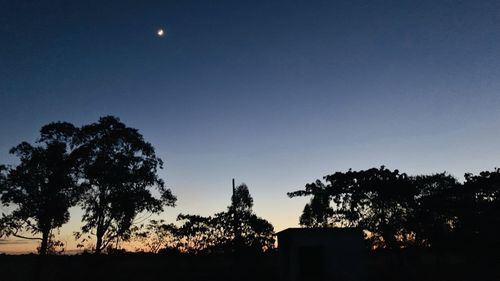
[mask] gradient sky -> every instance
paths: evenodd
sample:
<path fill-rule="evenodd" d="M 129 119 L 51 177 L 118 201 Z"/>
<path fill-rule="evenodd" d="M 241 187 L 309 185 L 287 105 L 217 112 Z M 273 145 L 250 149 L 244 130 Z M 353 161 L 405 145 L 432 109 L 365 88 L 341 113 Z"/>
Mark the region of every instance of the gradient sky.
<path fill-rule="evenodd" d="M 489 171 L 500 164 L 500 1 L 112 1 L 32 1 L 2 0 L 0 7 L 0 163 L 14 164 L 16 160 L 7 153 L 10 148 L 23 140 L 34 141 L 41 126 L 53 121 L 67 121 L 79 125 L 95 122 L 100 116 L 115 115 L 128 125 L 139 129 L 166 164 L 161 174 L 178 198 L 178 205 L 160 216 L 172 222 L 178 213 L 209 215 L 222 210 L 229 204 L 232 178 L 247 184 L 254 199 L 256 213 L 272 222 L 277 230 L 295 226 L 307 198 L 288 199 L 285 192 L 302 188 L 305 184 L 332 172 L 350 168 L 363 169 L 383 165 L 412 174 L 447 171 L 460 178 L 467 172 Z M 71 232 L 78 229 L 81 212 L 74 208 L 71 222 L 62 229 L 61 236 L 71 242 Z M 0 252 L 21 248 L 0 240 Z M 158 28 L 165 28 L 168 36 L 161 38 L 155 36 Z"/>

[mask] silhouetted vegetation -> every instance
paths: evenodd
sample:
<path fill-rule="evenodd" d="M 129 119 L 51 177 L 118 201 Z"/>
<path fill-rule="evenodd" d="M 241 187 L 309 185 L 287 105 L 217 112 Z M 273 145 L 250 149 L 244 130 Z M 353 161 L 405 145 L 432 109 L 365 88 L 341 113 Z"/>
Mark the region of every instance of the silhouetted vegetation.
<path fill-rule="evenodd" d="M 252 209 L 253 200 L 246 185 L 242 184 L 234 189 L 230 205 L 225 212 L 220 212 L 208 217 L 193 215 L 180 214 L 177 219 L 181 226 L 166 224 L 160 224 L 154 220 L 148 225 L 144 227 L 145 231 L 139 231 L 139 239 L 153 252 L 173 250 L 184 253 L 203 254 L 217 253 L 222 254 L 249 252 L 258 253 L 274 248 L 274 228 L 270 223 L 254 214 Z M 160 247 L 159 243 L 164 245 Z"/>
<path fill-rule="evenodd" d="M 12 166 L 0 165 L 0 201 L 10 210 L 0 218 L 0 238 L 11 236 L 41 241 L 38 250 L 40 255 L 64 253 L 64 244 L 56 237 L 57 229 L 70 220 L 69 208 L 79 205 L 83 210 L 82 229 L 74 234 L 80 246 L 97 253 L 106 252 L 110 260 L 117 267 L 109 275 L 111 279 L 121 277 L 118 268 L 145 258 L 159 266 L 165 261 L 173 263 L 178 270 L 176 279 L 195 280 L 205 277 L 226 280 L 274 280 L 279 278 L 275 249 L 275 235 L 273 225 L 253 212 L 253 199 L 245 183 L 234 188 L 230 204 L 225 211 L 209 216 L 180 214 L 174 224 L 159 219 L 140 225 L 134 222 L 139 213 L 161 213 L 166 206 L 175 206 L 176 198 L 157 174 L 163 163 L 150 143 L 146 142 L 137 129 L 128 127 L 116 117 L 106 116 L 94 123 L 80 127 L 64 122 L 51 123 L 41 128 L 39 138 L 34 145 L 24 141 L 9 151 L 19 159 L 19 164 Z M 311 196 L 299 219 L 300 225 L 313 228 L 345 227 L 363 230 L 372 250 L 366 264 L 366 271 L 389 280 L 407 279 L 420 280 L 435 276 L 464 280 L 475 275 L 465 269 L 462 274 L 446 274 L 456 264 L 465 265 L 472 259 L 482 261 L 473 264 L 471 270 L 481 270 L 486 278 L 500 275 L 494 270 L 482 267 L 499 261 L 494 255 L 500 248 L 498 233 L 500 222 L 500 169 L 465 175 L 463 184 L 447 173 L 412 176 L 382 167 L 367 170 L 336 172 L 312 183 L 306 184 L 304 189 L 288 193 L 288 197 Z M 95 263 L 104 257 L 84 254 L 71 260 L 66 257 L 45 259 L 43 264 L 38 264 L 29 256 L 25 258 L 33 271 L 19 279 L 47 279 L 57 272 L 63 277 L 69 274 L 56 266 L 74 266 L 77 262 L 104 271 L 104 267 Z M 118 246 L 124 241 L 133 241 L 137 252 L 134 256 Z M 223 273 L 236 268 L 247 273 L 244 277 Z M 407 276 L 416 265 L 423 273 L 411 279 Z M 162 275 L 153 269 L 148 276 L 154 279 Z M 14 272 L 3 268 L 8 277 L 13 280 Z M 253 272 L 248 271 L 248 264 L 253 264 Z M 7 264 L 13 260 L 1 257 Z M 45 261 L 54 262 L 49 266 Z"/>
<path fill-rule="evenodd" d="M 158 253 L 162 251 L 165 252 L 172 249 L 176 252 L 177 243 L 174 235 L 177 227 L 173 224 L 168 224 L 163 220 L 150 220 L 146 225 L 142 224 L 139 226 L 134 226 L 132 229 L 132 241 L 138 242 L 143 246 L 135 248 L 137 252 Z"/>
<path fill-rule="evenodd" d="M 457 247 L 473 249 L 498 248 L 499 240 L 497 236 L 500 208 L 500 169 L 489 172 L 482 172 L 478 175 L 465 174 L 465 183 L 459 183 L 457 179 L 445 173 L 430 175 L 409 176 L 396 170 L 390 170 L 382 166 L 380 169 L 374 168 L 368 170 L 339 172 L 324 177 L 326 184 L 319 180 L 305 186 L 305 189 L 289 193 L 289 197 L 302 196 L 312 196 L 311 202 L 307 204 L 300 219 L 301 226 L 310 227 L 358 227 L 366 230 L 366 236 L 372 243 L 373 248 L 395 249 L 413 247 L 452 249 Z"/>
<path fill-rule="evenodd" d="M 1 190 L 0 194 L 2 203 L 7 206 L 14 206 L 14 210 L 8 215 L 3 214 L 0 223 L 0 236 L 11 236 L 28 239 L 37 239 L 41 241 L 38 253 L 45 255 L 49 247 L 57 242 L 48 240 L 53 236 L 51 232 L 68 221 L 70 215 L 68 209 L 77 203 L 79 191 L 75 169 L 75 159 L 69 148 L 68 139 L 56 134 L 46 134 L 46 126 L 41 131 L 42 135 L 35 146 L 25 142 L 11 149 L 10 153 L 15 155 L 19 158 L 20 162 L 16 167 L 7 169 L 4 165 L 1 182 Z M 41 237 L 33 236 L 24 236 L 23 231 L 33 235 L 41 234 Z"/>
<path fill-rule="evenodd" d="M 41 135 L 36 147 L 24 142 L 9 151 L 20 158 L 20 164 L 12 168 L 2 166 L 0 170 L 1 200 L 4 205 L 16 207 L 10 214 L 2 214 L 0 235 L 42 240 L 39 251 L 42 255 L 46 254 L 49 246 L 60 245 L 57 241 L 50 241 L 51 231 L 61 226 L 69 220 L 69 208 L 77 204 L 81 205 L 84 211 L 82 233 L 76 233 L 77 239 L 83 234 L 92 234 L 96 236 L 95 252 L 99 253 L 113 243 L 130 238 L 130 231 L 135 217 L 143 211 L 158 213 L 162 211 L 164 206 L 173 206 L 176 200 L 169 189 L 165 188 L 164 181 L 157 176 L 157 171 L 162 168 L 162 160 L 156 156 L 153 146 L 144 140 L 137 130 L 128 127 L 115 117 L 109 116 L 102 118 L 96 123 L 77 128 L 71 124 L 63 122 L 51 123 L 41 128 Z M 160 192 L 160 198 L 155 198 L 149 190 L 154 187 Z M 22 232 L 40 233 L 42 237 L 27 237 Z"/>
<path fill-rule="evenodd" d="M 121 240 L 126 240 L 130 238 L 130 231 L 134 219 L 140 212 L 147 211 L 153 213 L 159 213 L 163 211 L 163 206 L 173 206 L 176 200 L 169 189 L 165 189 L 164 181 L 157 176 L 157 170 L 162 168 L 163 163 L 161 159 L 156 156 L 153 146 L 144 140 L 141 134 L 135 129 L 127 127 L 116 118 L 108 116 L 100 119 L 97 123 L 84 126 L 78 131 L 75 143 L 81 171 L 84 190 L 84 195 L 80 203 L 84 211 L 82 233 L 86 234 L 92 233 L 96 236 L 95 252 L 99 253 L 106 248 L 113 242 L 117 243 Z M 154 198 L 149 189 L 154 186 L 160 193 L 160 198 Z"/>

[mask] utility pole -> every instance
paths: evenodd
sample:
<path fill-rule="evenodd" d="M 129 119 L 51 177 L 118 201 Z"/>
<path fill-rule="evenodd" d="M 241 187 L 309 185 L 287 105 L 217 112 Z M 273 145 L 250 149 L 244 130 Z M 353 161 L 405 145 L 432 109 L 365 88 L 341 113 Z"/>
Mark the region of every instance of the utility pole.
<path fill-rule="evenodd" d="M 234 198 L 235 192 L 235 180 L 233 177 L 232 182 L 232 194 Z"/>
<path fill-rule="evenodd" d="M 233 218 L 233 223 L 234 239 L 233 244 L 234 250 L 238 251 L 241 246 L 242 240 L 242 236 L 240 226 L 240 220 L 238 212 L 237 203 L 235 184 L 235 180 L 233 177 L 232 182 L 232 193 L 233 191 L 232 200 Z"/>

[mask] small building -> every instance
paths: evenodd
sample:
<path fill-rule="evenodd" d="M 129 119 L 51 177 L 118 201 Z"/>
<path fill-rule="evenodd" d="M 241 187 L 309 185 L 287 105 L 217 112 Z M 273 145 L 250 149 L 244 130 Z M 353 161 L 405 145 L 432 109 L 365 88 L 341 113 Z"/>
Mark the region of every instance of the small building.
<path fill-rule="evenodd" d="M 283 281 L 299 281 L 306 280 L 310 281 L 329 280 L 364 280 L 365 258 L 365 252 L 367 251 L 364 246 L 363 233 L 360 229 L 354 228 L 289 228 L 277 233 L 281 276 Z"/>

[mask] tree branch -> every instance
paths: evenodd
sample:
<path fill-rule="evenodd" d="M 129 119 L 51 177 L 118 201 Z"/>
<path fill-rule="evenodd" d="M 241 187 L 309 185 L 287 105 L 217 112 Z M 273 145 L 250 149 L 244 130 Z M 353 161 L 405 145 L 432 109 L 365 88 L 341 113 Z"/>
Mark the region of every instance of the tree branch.
<path fill-rule="evenodd" d="M 42 240 L 42 238 L 36 237 L 28 237 L 17 234 L 13 233 L 15 234 L 12 234 L 12 236 L 19 238 L 31 240 Z"/>

